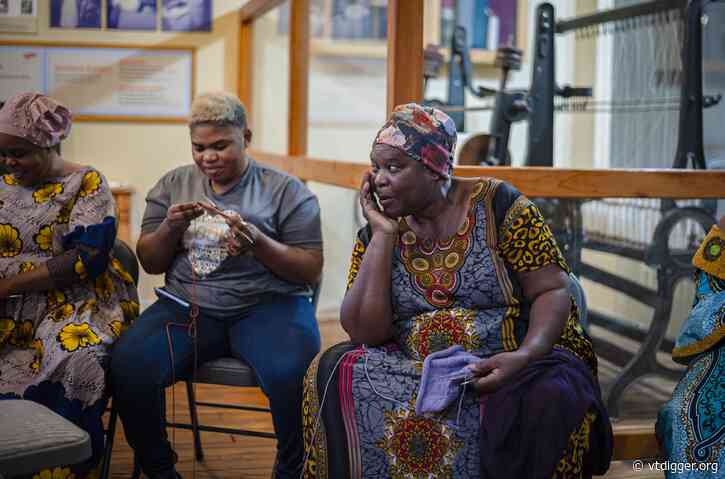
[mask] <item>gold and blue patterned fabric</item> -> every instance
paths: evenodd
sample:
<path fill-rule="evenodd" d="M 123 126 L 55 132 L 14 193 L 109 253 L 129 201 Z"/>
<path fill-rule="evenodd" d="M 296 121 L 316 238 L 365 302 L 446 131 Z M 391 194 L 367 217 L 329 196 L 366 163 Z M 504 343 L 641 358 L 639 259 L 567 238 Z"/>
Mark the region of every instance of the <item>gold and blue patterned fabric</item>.
<path fill-rule="evenodd" d="M 696 277 L 697 288 L 692 309 L 678 336 L 672 355 L 676 361 L 685 363 L 695 356 L 708 350 L 720 342 L 725 336 L 725 233 L 716 226 L 713 227 L 701 245 L 693 259 L 693 263 L 697 269 Z"/>
<path fill-rule="evenodd" d="M 656 433 L 667 460 L 674 464 L 688 464 L 688 470 L 666 472 L 668 478 L 687 479 L 721 477 L 725 468 L 725 343 L 723 339 L 725 331 L 725 256 L 723 252 L 724 239 L 723 232 L 715 225 L 704 240 L 692 261 L 696 268 L 696 292 L 693 307 L 678 337 L 672 355 L 676 361 L 688 364 L 688 369 L 676 386 L 671 400 L 667 402 L 659 414 L 656 426 Z"/>

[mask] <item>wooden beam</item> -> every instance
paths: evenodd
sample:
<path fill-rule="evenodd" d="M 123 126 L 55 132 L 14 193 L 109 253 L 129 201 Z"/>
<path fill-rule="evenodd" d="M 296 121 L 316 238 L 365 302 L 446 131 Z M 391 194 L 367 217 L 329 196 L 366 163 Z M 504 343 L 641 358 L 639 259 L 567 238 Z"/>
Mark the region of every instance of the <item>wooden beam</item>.
<path fill-rule="evenodd" d="M 525 194 L 531 197 L 570 198 L 690 198 L 697 199 L 711 198 L 720 199 L 725 197 L 725 171 L 629 169 L 588 170 L 535 167 L 520 168 L 506 167 L 458 167 L 453 170 L 455 175 L 463 177 L 494 177 L 510 182 Z M 304 180 L 319 182 L 345 188 L 358 189 L 364 172 L 371 167 L 366 163 L 339 161 L 271 154 L 262 152 L 252 152 L 255 158 L 292 174 Z"/>
<path fill-rule="evenodd" d="M 387 115 L 391 112 L 396 105 L 414 102 L 420 103 L 423 98 L 423 48 L 424 0 L 388 0 L 388 28 L 387 98 Z"/>
<path fill-rule="evenodd" d="M 246 23 L 242 22 L 240 26 L 239 64 L 238 95 L 244 105 L 247 112 L 248 121 L 252 117 L 253 83 L 254 37 L 253 32 L 254 26 L 253 22 Z"/>
<path fill-rule="evenodd" d="M 363 173 L 369 169 L 369 165 L 365 163 L 342 162 L 316 159 L 304 157 L 293 157 L 256 151 L 250 152 L 256 160 L 274 167 L 306 181 L 310 180 L 322 183 L 338 186 L 345 188 L 359 189 Z"/>
<path fill-rule="evenodd" d="M 608 169 L 604 170 L 584 169 L 568 169 L 544 167 L 513 168 L 507 167 L 487 168 L 483 167 L 455 167 L 454 174 L 465 177 L 492 176 L 508 181 L 531 197 L 578 198 L 725 198 L 725 171 L 657 169 Z"/>
<path fill-rule="evenodd" d="M 250 0 L 240 8 L 240 21 L 243 23 L 250 23 L 274 8 L 282 4 L 286 0 Z M 295 0 L 290 0 L 291 5 L 297 1 Z"/>
<path fill-rule="evenodd" d="M 292 0 L 290 4 L 289 47 L 289 70 L 288 141 L 288 155 L 305 155 L 307 151 L 308 119 L 309 71 L 309 53 L 310 47 L 309 24 L 309 0 Z"/>

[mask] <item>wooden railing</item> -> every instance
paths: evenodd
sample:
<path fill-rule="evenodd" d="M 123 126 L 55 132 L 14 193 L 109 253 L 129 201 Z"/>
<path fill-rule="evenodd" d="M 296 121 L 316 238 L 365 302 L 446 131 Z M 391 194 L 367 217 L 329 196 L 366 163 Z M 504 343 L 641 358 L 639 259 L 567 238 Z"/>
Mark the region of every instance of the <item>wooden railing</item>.
<path fill-rule="evenodd" d="M 725 197 L 725 171 L 679 170 L 645 170 L 623 169 L 590 170 L 531 167 L 483 167 L 461 166 L 454 169 L 454 175 L 465 177 L 491 176 L 510 182 L 526 196 L 548 198 L 637 198 L 700 199 Z M 370 168 L 369 164 L 356 162 L 318 159 L 308 157 L 281 155 L 255 151 L 251 153 L 255 159 L 307 181 L 313 181 L 345 188 L 358 189 L 364 172 Z"/>

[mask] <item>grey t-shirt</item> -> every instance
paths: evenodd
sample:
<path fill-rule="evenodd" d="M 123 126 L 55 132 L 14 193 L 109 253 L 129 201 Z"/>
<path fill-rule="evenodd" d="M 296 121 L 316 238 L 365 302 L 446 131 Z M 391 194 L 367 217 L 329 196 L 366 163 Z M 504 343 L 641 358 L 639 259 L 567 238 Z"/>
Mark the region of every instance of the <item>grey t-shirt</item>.
<path fill-rule="evenodd" d="M 151 233 L 162 223 L 170 206 L 180 203 L 213 200 L 216 206 L 228 213 L 237 213 L 246 221 L 253 223 L 264 234 L 286 245 L 322 250 L 322 242 L 319 205 L 316 196 L 299 180 L 284 173 L 257 163 L 250 158 L 248 167 L 238 184 L 222 195 L 215 194 L 208 178 L 193 164 L 177 168 L 164 175 L 146 196 L 147 203 L 142 224 L 142 233 Z M 273 293 L 296 295 L 311 295 L 311 286 L 291 283 L 275 275 L 251 254 L 228 257 L 224 239 L 229 229 L 223 217 L 204 214 L 191 223 L 184 236 L 178 252 L 165 276 L 166 290 L 188 301 L 195 300 L 200 307 L 214 310 L 223 315 L 235 312 L 256 303 L 260 294 Z"/>

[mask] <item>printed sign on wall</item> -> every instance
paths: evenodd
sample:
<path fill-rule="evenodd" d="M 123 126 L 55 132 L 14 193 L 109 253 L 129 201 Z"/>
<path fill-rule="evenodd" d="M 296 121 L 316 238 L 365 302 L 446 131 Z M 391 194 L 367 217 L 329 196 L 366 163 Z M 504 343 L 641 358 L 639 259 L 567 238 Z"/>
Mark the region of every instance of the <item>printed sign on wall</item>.
<path fill-rule="evenodd" d="M 45 93 L 68 105 L 76 116 L 91 117 L 95 120 L 112 119 L 132 120 L 137 119 L 184 120 L 189 116 L 193 84 L 193 49 L 152 49 L 2 46 L 0 50 L 0 101 L 18 92 L 32 90 Z"/>

